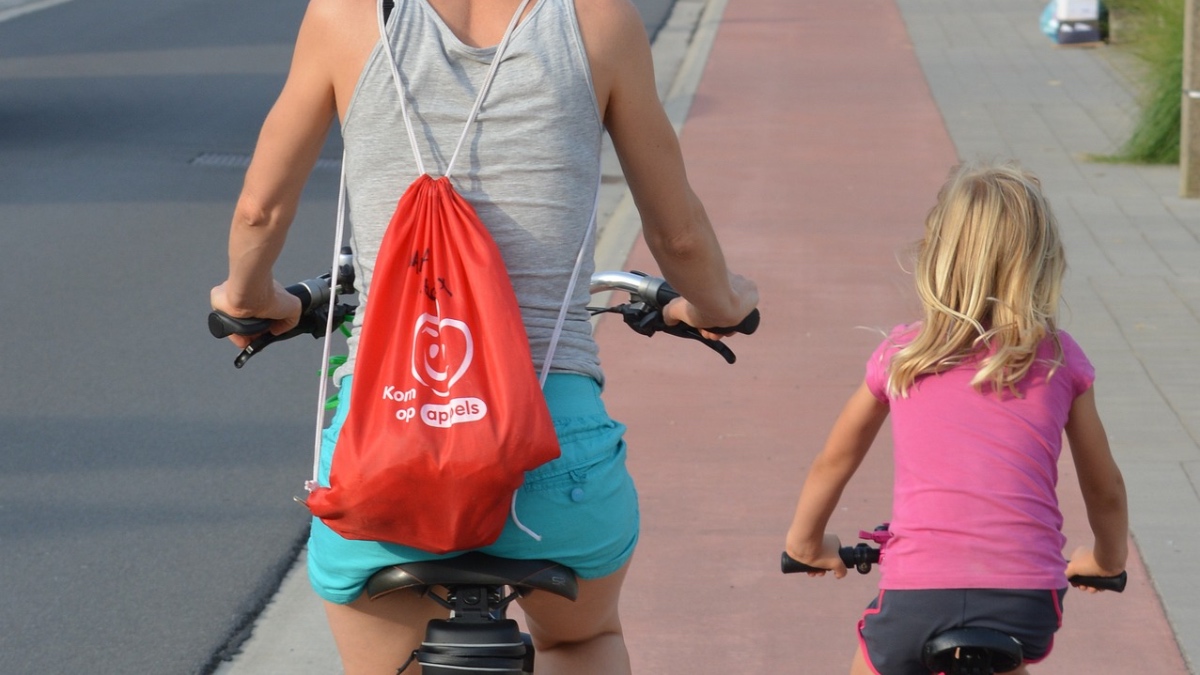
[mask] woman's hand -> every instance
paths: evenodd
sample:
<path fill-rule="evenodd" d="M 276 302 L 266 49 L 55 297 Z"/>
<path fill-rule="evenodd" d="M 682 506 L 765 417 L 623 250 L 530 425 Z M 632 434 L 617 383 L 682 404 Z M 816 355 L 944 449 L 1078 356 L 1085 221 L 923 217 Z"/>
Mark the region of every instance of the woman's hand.
<path fill-rule="evenodd" d="M 281 284 L 274 282 L 272 288 L 259 299 L 251 300 L 244 298 L 239 302 L 234 302 L 229 289 L 229 280 L 211 289 L 210 302 L 213 309 L 221 311 L 232 317 L 244 319 L 252 318 L 273 320 L 268 331 L 275 335 L 284 333 L 296 326 L 300 317 L 301 305 L 299 298 L 285 290 Z M 241 349 L 247 346 L 259 335 L 239 335 L 235 334 L 228 338 Z"/>
<path fill-rule="evenodd" d="M 735 326 L 745 319 L 757 306 L 759 298 L 756 284 L 751 280 L 736 274 L 730 273 L 729 280 L 734 299 L 733 319 L 725 317 L 710 318 L 699 311 L 690 301 L 682 297 L 674 299 L 662 309 L 664 321 L 669 325 L 683 323 L 698 329 L 705 338 L 718 341 L 728 334 L 714 332 L 704 329 Z"/>

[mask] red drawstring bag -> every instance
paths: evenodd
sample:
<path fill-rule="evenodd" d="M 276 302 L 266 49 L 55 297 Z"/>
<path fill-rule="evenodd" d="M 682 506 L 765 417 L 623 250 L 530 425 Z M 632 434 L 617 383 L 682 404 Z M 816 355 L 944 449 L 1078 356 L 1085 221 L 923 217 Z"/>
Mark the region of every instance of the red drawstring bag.
<path fill-rule="evenodd" d="M 437 553 L 481 547 L 494 542 L 505 525 L 513 493 L 523 482 L 525 472 L 559 456 L 559 445 L 534 368 L 517 302 L 500 253 L 472 207 L 455 192 L 448 179 L 421 175 L 403 195 L 383 239 L 361 333 L 351 391 L 351 405 L 333 456 L 328 488 L 316 488 L 306 501 L 312 512 L 345 538 L 389 541 Z"/>
<path fill-rule="evenodd" d="M 306 502 L 312 513 L 345 538 L 386 541 L 437 553 L 484 547 L 499 538 L 525 472 L 559 456 L 558 442 L 535 370 L 516 298 L 500 252 L 471 205 L 455 191 L 448 177 L 435 179 L 426 174 L 417 153 L 419 176 L 402 195 L 382 242 L 363 320 L 351 389 L 351 407 L 338 438 L 327 487 L 314 485 Z M 473 122 L 508 38 L 506 34 L 468 122 Z"/>

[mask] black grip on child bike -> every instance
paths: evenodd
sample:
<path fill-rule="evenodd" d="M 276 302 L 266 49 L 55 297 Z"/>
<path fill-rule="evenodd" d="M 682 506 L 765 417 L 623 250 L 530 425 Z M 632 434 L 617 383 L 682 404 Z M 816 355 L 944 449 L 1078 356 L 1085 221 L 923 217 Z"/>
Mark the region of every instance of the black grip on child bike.
<path fill-rule="evenodd" d="M 1094 576 L 1076 575 L 1068 578 L 1069 583 L 1098 589 L 1099 590 L 1108 590 L 1120 593 L 1125 590 L 1127 581 L 1127 573 L 1123 570 L 1120 574 L 1113 576 Z"/>
<path fill-rule="evenodd" d="M 847 568 L 855 569 L 864 574 L 870 571 L 871 566 L 879 562 L 880 550 L 863 543 L 854 546 L 844 546 L 839 549 L 839 557 Z M 781 556 L 781 570 L 785 574 L 808 572 L 824 572 L 829 570 L 808 565 L 796 560 L 784 551 Z"/>
<path fill-rule="evenodd" d="M 214 338 L 223 338 L 233 335 L 255 335 L 267 332 L 273 320 L 256 318 L 235 318 L 219 310 L 213 310 L 208 317 L 208 329 Z M 285 290 L 300 299 L 302 315 L 315 305 L 327 303 L 330 297 L 330 289 L 328 277 L 324 276 L 299 282 L 286 287 Z"/>
<path fill-rule="evenodd" d="M 781 555 L 781 569 L 784 574 L 800 573 L 807 572 L 816 572 L 829 571 L 822 568 L 813 567 L 798 561 L 793 558 L 784 551 Z"/>

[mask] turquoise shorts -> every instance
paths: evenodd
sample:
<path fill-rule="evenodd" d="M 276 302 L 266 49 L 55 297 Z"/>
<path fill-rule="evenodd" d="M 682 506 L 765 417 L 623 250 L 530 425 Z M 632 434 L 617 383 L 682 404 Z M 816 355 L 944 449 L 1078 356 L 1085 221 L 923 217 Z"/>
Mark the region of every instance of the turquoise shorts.
<path fill-rule="evenodd" d="M 562 450 L 562 456 L 526 474 L 525 484 L 518 491 L 516 509 L 521 524 L 541 537 L 540 542 L 519 528 L 510 517 L 498 541 L 480 551 L 496 556 L 520 559 L 548 559 L 572 568 L 581 579 L 604 577 L 618 570 L 631 558 L 639 534 L 639 515 L 636 489 L 626 467 L 625 427 L 608 416 L 600 398 L 600 387 L 591 377 L 571 374 L 550 374 L 544 391 Z M 345 539 L 314 517 L 307 554 L 309 579 L 316 593 L 329 602 L 344 604 L 359 598 L 369 576 L 387 566 L 459 555 L 438 555 L 404 546 L 378 542 Z M 323 437 L 318 481 L 326 485 L 336 439 L 349 409 L 350 378 L 343 378 L 337 410 Z"/>

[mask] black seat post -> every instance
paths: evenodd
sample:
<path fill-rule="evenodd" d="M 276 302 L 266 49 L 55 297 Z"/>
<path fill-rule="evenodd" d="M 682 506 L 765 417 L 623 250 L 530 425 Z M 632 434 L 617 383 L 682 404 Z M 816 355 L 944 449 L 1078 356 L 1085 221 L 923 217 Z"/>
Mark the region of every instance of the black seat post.
<path fill-rule="evenodd" d="M 466 622 L 478 622 L 489 621 L 495 618 L 505 618 L 505 607 L 501 604 L 503 587 L 497 587 L 471 584 L 467 585 L 456 586 L 449 589 L 449 600 L 452 604 L 454 615 L 454 620 Z"/>

